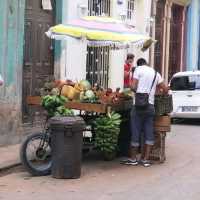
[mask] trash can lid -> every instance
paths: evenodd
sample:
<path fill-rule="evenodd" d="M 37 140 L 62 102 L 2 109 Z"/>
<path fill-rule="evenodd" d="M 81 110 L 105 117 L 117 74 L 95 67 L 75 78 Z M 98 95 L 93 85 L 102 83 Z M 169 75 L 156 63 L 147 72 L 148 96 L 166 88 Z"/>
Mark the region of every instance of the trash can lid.
<path fill-rule="evenodd" d="M 69 116 L 65 117 L 55 117 L 51 118 L 49 122 L 51 127 L 54 128 L 59 128 L 57 127 L 61 128 L 61 127 L 66 129 L 69 128 L 73 128 L 71 129 L 76 128 L 74 129 L 79 128 L 83 129 L 85 127 L 85 123 L 83 119 L 84 118 L 82 118 L 78 116 Z"/>
<path fill-rule="evenodd" d="M 71 125 L 76 124 L 85 124 L 83 118 L 82 118 L 78 116 L 68 116 L 64 117 L 60 116 L 55 116 L 57 117 L 52 117 L 49 122 L 51 123 L 49 124 L 61 124 L 65 125 L 67 124 Z"/>

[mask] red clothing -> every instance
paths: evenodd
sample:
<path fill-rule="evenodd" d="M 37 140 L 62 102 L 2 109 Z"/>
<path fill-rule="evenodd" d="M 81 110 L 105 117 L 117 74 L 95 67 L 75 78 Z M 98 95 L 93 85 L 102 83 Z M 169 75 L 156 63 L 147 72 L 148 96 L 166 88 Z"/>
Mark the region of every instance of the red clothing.
<path fill-rule="evenodd" d="M 131 80 L 130 76 L 131 72 L 130 72 L 131 68 L 131 65 L 126 63 L 124 65 L 124 71 L 125 72 L 129 72 L 127 73 L 129 73 L 127 77 L 125 74 L 125 73 L 124 74 L 124 88 L 126 88 L 130 87 L 130 80 Z"/>

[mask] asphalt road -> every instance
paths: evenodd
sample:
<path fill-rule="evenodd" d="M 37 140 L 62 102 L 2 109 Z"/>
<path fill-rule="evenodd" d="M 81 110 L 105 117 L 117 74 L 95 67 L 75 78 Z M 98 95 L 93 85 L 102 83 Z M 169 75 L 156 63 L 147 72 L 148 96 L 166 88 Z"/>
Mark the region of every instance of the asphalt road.
<path fill-rule="evenodd" d="M 200 123 L 198 122 L 187 121 L 173 126 L 172 133 L 169 132 L 166 143 L 167 160 L 164 164 L 158 165 L 154 165 L 148 169 L 141 166 L 134 167 L 132 166 L 129 167 L 120 165 L 118 160 L 111 162 L 104 162 L 95 158 L 91 158 L 84 162 L 82 176 L 80 180 L 59 180 L 51 178 L 51 176 L 45 177 L 30 177 L 24 170 L 18 170 L 8 175 L 6 175 L 0 178 L 0 200 L 30 200 L 34 199 L 41 200 L 123 200 L 135 199 L 140 200 L 175 200 L 179 199 L 184 200 L 200 200 L 200 194 Z"/>

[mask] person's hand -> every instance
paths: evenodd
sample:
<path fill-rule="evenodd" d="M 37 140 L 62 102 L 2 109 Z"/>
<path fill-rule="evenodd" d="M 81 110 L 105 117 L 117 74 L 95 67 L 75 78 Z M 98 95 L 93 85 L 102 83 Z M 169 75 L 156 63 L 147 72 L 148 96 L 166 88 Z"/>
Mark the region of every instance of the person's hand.
<path fill-rule="evenodd" d="M 0 86 L 4 85 L 3 84 L 3 81 L 0 80 Z"/>
<path fill-rule="evenodd" d="M 164 94 L 162 95 L 167 95 L 169 90 L 169 88 L 163 83 L 162 83 L 158 85 L 159 93 Z"/>

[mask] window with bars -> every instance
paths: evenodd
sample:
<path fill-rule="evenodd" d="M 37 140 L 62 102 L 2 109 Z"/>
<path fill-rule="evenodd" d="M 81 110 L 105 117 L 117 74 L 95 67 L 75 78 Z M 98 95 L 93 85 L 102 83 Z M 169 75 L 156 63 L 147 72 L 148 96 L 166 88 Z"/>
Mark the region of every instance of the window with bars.
<path fill-rule="evenodd" d="M 127 18 L 128 20 L 132 20 L 134 15 L 135 5 L 135 0 L 128 0 L 127 3 Z"/>
<path fill-rule="evenodd" d="M 88 15 L 91 16 L 110 16 L 111 12 L 111 0 L 88 0 Z"/>
<path fill-rule="evenodd" d="M 108 46 L 102 47 L 89 47 L 88 45 L 87 49 L 87 53 L 86 72 L 86 77 L 92 84 L 93 85 L 97 82 L 101 87 L 106 88 L 108 87 L 109 63 L 110 65 L 110 53 L 109 48 Z M 111 0 L 88 0 L 88 15 L 91 16 L 110 16 L 111 14 Z"/>
<path fill-rule="evenodd" d="M 110 53 L 109 47 L 88 47 L 87 50 L 87 56 L 86 75 L 86 79 L 92 83 L 93 87 L 95 83 L 98 83 L 101 87 L 106 88 L 108 88 L 109 71 L 110 55 L 109 57 Z"/>

